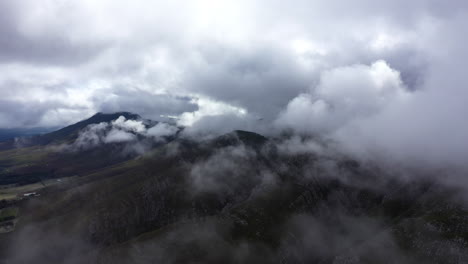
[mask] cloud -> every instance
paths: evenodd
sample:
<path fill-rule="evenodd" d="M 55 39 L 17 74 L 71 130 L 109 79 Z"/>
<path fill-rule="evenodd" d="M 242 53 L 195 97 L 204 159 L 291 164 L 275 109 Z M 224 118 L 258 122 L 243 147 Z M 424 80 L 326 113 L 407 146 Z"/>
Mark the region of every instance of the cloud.
<path fill-rule="evenodd" d="M 276 124 L 292 128 L 303 133 L 321 133 L 323 137 L 335 140 L 340 148 L 354 156 L 366 159 L 385 161 L 395 165 L 416 168 L 445 168 L 466 170 L 466 157 L 467 127 L 463 119 L 468 110 L 463 102 L 467 95 L 466 85 L 460 68 L 468 56 L 466 49 L 458 44 L 460 33 L 467 30 L 460 25 L 467 22 L 463 16 L 457 16 L 450 22 L 438 22 L 433 29 L 433 34 L 425 35 L 425 49 L 431 62 L 426 65 L 424 80 L 417 89 L 412 89 L 405 85 L 399 72 L 388 64 L 382 62 L 368 66 L 355 66 L 333 69 L 322 74 L 320 82 L 316 89 L 294 98 L 278 119 Z M 459 174 L 455 172 L 455 178 L 460 181 Z"/>
<path fill-rule="evenodd" d="M 431 168 L 436 167 L 466 169 L 466 153 L 468 138 L 468 127 L 464 121 L 464 117 L 468 110 L 464 101 L 468 94 L 465 78 L 461 67 L 468 57 L 467 50 L 456 41 L 466 29 L 462 24 L 468 22 L 466 18 L 459 16 L 450 23 L 440 25 L 441 35 L 434 36 L 426 41 L 435 43 L 435 39 L 441 39 L 433 53 L 433 61 L 428 66 L 428 72 L 424 88 L 414 92 L 409 99 L 398 104 L 390 105 L 378 115 L 363 120 L 351 126 L 344 127 L 337 133 L 336 138 L 354 154 L 358 153 L 363 155 L 367 158 L 383 156 L 406 166 Z M 463 180 L 457 177 L 458 181 Z"/>
<path fill-rule="evenodd" d="M 179 128 L 173 125 L 165 123 L 158 123 L 152 127 L 148 127 L 143 120 L 133 120 L 127 119 L 123 116 L 121 116 L 110 122 L 102 122 L 98 124 L 92 124 L 80 131 L 77 139 L 69 146 L 61 149 L 76 151 L 90 149 L 104 144 L 115 143 L 126 143 L 130 145 L 126 148 L 131 152 L 142 153 L 154 142 L 166 141 L 166 137 L 176 134 L 179 130 Z M 145 143 L 140 142 L 147 139 L 151 140 Z M 144 148 L 145 144 L 149 146 Z"/>
<path fill-rule="evenodd" d="M 323 146 L 318 142 L 312 139 L 307 139 L 297 136 L 293 136 L 280 142 L 278 142 L 277 147 L 280 153 L 284 153 L 288 155 L 307 154 L 318 154 L 323 155 L 325 151 L 325 146 Z"/>
<path fill-rule="evenodd" d="M 398 244 L 395 235 L 389 230 L 383 228 L 384 223 L 378 220 L 363 216 L 357 216 L 349 215 L 339 210 L 333 211 L 334 220 L 329 219 L 325 214 L 308 215 L 306 214 L 293 215 L 288 222 L 288 234 L 282 242 L 282 247 L 283 257 L 292 261 L 303 262 L 314 262 L 327 259 L 335 263 L 359 263 L 363 257 L 370 258 L 377 262 L 382 261 L 407 262 L 408 258 Z"/>
<path fill-rule="evenodd" d="M 205 160 L 197 163 L 191 168 L 190 175 L 192 186 L 195 193 L 203 192 L 214 193 L 225 195 L 230 195 L 234 194 L 236 189 L 245 184 L 245 181 L 253 180 L 255 179 L 242 179 L 251 169 L 250 162 L 254 159 L 256 155 L 254 151 L 242 145 L 222 149 L 215 153 Z"/>
<path fill-rule="evenodd" d="M 61 2 L 21 0 L 2 4 L 1 42 L 0 53 L 5 57 L 0 63 L 4 68 L 15 68 L 14 74 L 5 75 L 9 83 L 19 83 L 20 89 L 11 90 L 10 84 L 0 85 L 2 94 L 11 94 L 4 99 L 14 103 L 16 97 L 21 97 L 24 102 L 32 102 L 39 95 L 43 102 L 50 102 L 52 97 L 63 104 L 60 108 L 48 107 L 36 123 L 42 125 L 65 125 L 98 111 L 133 111 L 150 118 L 196 111 L 197 105 L 189 102 L 194 98 L 207 97 L 245 110 L 255 116 L 272 120 L 291 99 L 314 83 L 321 70 L 331 67 L 361 61 L 367 62 L 381 58 L 409 69 L 410 79 L 418 79 L 420 74 L 418 48 L 408 44 L 418 32 L 417 23 L 412 23 L 408 30 L 392 23 L 414 16 L 414 11 L 422 6 L 430 11 L 442 9 L 416 4 L 403 9 L 397 4 L 382 9 L 367 1 L 360 1 L 357 5 L 346 6 L 351 12 L 344 14 L 343 20 L 328 24 L 334 28 L 328 33 L 318 26 L 318 20 L 326 21 L 336 17 L 334 13 L 341 4 L 335 3 L 328 5 L 299 1 L 287 6 L 279 2 L 267 3 L 263 1 L 225 1 L 216 4 L 208 1 L 175 1 L 169 4 L 161 1 L 128 5 L 125 1 L 77 2 Z M 357 36 L 348 33 L 335 41 L 330 41 L 328 36 L 350 26 L 358 27 L 367 21 L 360 14 L 376 10 L 385 14 L 376 14 L 390 21 L 377 24 L 383 28 L 372 28 Z M 363 45 L 379 36 L 391 36 L 384 31 L 400 36 L 387 51 L 371 52 Z M 314 20 L 305 10 L 311 10 L 319 16 Z M 390 19 L 401 10 L 406 12 L 402 17 Z M 297 50 L 297 41 L 307 44 Z M 173 14 L 183 15 L 186 19 L 181 20 Z M 19 123 L 14 126 L 23 127 L 25 123 Z M 358 22 L 349 23 L 352 18 Z"/>
<path fill-rule="evenodd" d="M 146 131 L 146 128 L 142 121 L 132 120 L 127 120 L 124 116 L 120 116 L 120 117 L 113 121 L 112 120 L 112 125 L 117 128 L 137 133 L 142 133 Z"/>
<path fill-rule="evenodd" d="M 120 130 L 114 129 L 112 129 L 106 136 L 103 141 L 105 142 L 103 143 L 125 142 L 132 141 L 136 139 L 136 137 L 134 134 Z"/>
<path fill-rule="evenodd" d="M 178 128 L 174 126 L 164 123 L 159 123 L 147 130 L 147 135 L 157 138 L 174 135 L 178 130 Z"/>
<path fill-rule="evenodd" d="M 79 149 L 86 149 L 97 146 L 102 143 L 103 139 L 102 139 L 105 135 L 106 131 L 109 127 L 109 124 L 108 124 L 104 122 L 100 122 L 102 123 L 88 125 L 84 130 L 80 131 L 78 138 L 77 138 L 73 144 L 73 146 Z"/>
<path fill-rule="evenodd" d="M 396 104 L 401 101 L 410 96 L 403 84 L 401 80 L 398 72 L 390 68 L 386 62 L 382 61 L 378 61 L 369 66 L 363 65 L 355 65 L 347 67 L 336 68 L 322 73 L 319 85 L 309 93 L 302 94 L 292 100 L 287 106 L 285 111 L 281 113 L 276 122 L 278 126 L 282 127 L 291 128 L 300 132 L 323 133 L 328 133 L 333 132 L 350 122 L 378 114 L 390 104 Z"/>
<path fill-rule="evenodd" d="M 139 154 L 180 131 L 179 126 L 187 126 L 181 136 L 202 140 L 238 129 L 255 131 L 275 138 L 279 154 L 290 158 L 283 162 L 259 163 L 258 153 L 245 146 L 224 148 L 189 165 L 189 187 L 193 195 L 214 194 L 220 204 L 231 202 L 232 197 L 254 199 L 263 193 L 255 187 L 279 182 L 290 175 L 294 184 L 314 183 L 317 176 L 336 179 L 348 189 L 356 185 L 367 187 L 366 183 L 356 182 L 352 169 L 343 171 L 337 156 L 382 165 L 378 175 L 411 168 L 403 175 L 413 177 L 422 174 L 447 179 L 452 185 L 467 186 L 468 156 L 468 93 L 466 77 L 468 22 L 468 1 L 412 0 L 377 1 L 373 0 L 339 1 L 281 0 L 184 0 L 164 1 L 86 0 L 78 1 L 16 0 L 0 2 L 0 127 L 65 126 L 98 112 L 130 111 L 155 120 L 172 119 L 178 125 L 159 123 L 152 127 L 143 120 L 118 120 L 88 126 L 66 150 L 85 150 L 106 144 L 122 146 L 125 151 Z M 300 214 L 287 219 L 278 254 L 271 258 L 295 262 L 317 262 L 316 256 L 327 258 L 333 256 L 336 263 L 361 261 L 341 252 L 343 248 L 375 234 L 384 225 L 377 220 L 330 210 L 329 204 L 346 205 L 354 195 L 344 196 L 342 189 L 332 188 L 330 203 L 314 215 Z M 57 232 L 40 232 L 26 228 L 15 245 L 14 262 L 29 262 L 57 247 L 50 257 L 81 256 L 88 248 Z M 260 255 L 253 246 L 228 245 L 208 224 L 201 229 L 193 226 L 173 232 L 167 241 L 182 241 L 181 249 L 197 240 L 203 249 L 210 245 L 232 251 L 233 259 L 243 263 Z M 352 249 L 376 255 L 378 260 L 407 262 L 390 231 L 381 232 L 372 242 Z M 155 247 L 151 245 L 131 253 L 144 262 L 153 256 Z M 157 257 L 163 260 L 176 257 L 163 240 Z M 456 241 L 440 252 L 452 252 L 463 245 Z M 309 164 L 302 167 L 294 165 L 302 158 Z M 36 243 L 51 235 L 50 243 Z M 168 152 L 176 153 L 178 144 L 174 144 Z M 280 194 L 289 187 L 278 184 Z M 269 214 L 253 209 L 260 217 Z M 158 186 L 171 186 L 162 181 Z M 66 251 L 73 246 L 77 251 Z M 371 190 L 382 187 L 370 186 Z"/>
<path fill-rule="evenodd" d="M 67 31 L 72 24 L 76 22 L 72 16 L 58 20 L 54 18 L 65 12 L 70 8 L 73 8 L 74 3 L 63 4 L 40 2 L 25 0 L 10 2 L 5 1 L 0 4 L 0 34 L 2 37 L 0 43 L 0 62 L 5 63 L 11 63 L 24 62 L 32 64 L 44 65 L 58 65 L 69 66 L 87 62 L 99 54 L 106 47 L 105 42 L 99 39 L 87 40 L 78 38 L 74 38 L 71 31 Z M 76 11 L 80 12 L 83 9 L 77 8 Z"/>
<path fill-rule="evenodd" d="M 160 120 L 162 116 L 178 116 L 185 112 L 192 112 L 198 110 L 198 105 L 192 101 L 192 98 L 188 96 L 179 96 L 167 94 L 155 94 L 151 92 L 140 89 L 118 88 L 112 89 L 105 89 L 93 95 L 92 99 L 98 107 L 98 110 L 104 112 L 109 112 L 128 111 L 137 113 L 146 118 Z"/>

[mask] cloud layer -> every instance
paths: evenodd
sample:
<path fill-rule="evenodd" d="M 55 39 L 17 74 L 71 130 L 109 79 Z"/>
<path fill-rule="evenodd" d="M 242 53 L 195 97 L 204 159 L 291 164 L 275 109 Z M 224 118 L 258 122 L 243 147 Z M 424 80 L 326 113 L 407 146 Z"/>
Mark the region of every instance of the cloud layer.
<path fill-rule="evenodd" d="M 468 5 L 463 1 L 441 1 L 429 0 L 379 2 L 364 0 L 343 3 L 335 0 L 325 2 L 297 0 L 290 2 L 257 0 L 225 1 L 198 0 L 156 1 L 80 1 L 20 0 L 1 2 L 0 7 L 0 89 L 0 127 L 62 126 L 77 121 L 96 112 L 132 111 L 153 119 L 177 118 L 181 125 L 189 126 L 193 133 L 220 133 L 232 128 L 253 130 L 274 135 L 285 129 L 299 133 L 324 136 L 341 143 L 347 151 L 372 156 L 376 153 L 385 153 L 403 160 L 416 158 L 432 162 L 464 164 L 468 141 L 468 127 L 463 119 L 468 110 L 464 101 L 467 96 L 464 66 L 468 56 L 466 47 Z M 108 140 L 128 140 L 132 136 L 114 131 Z M 167 128 L 159 127 L 151 132 L 157 134 L 170 133 Z"/>

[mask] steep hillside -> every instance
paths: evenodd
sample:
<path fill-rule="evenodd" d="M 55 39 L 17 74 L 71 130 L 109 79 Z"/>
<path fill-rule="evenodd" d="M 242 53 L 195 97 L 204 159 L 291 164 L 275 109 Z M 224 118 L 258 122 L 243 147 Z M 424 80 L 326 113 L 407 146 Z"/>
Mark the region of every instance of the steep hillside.
<path fill-rule="evenodd" d="M 294 151 L 288 139 L 270 139 L 255 133 L 244 131 L 236 131 L 207 141 L 196 141 L 179 137 L 159 145 L 140 156 L 108 165 L 99 165 L 65 181 L 40 188 L 37 197 L 22 200 L 14 204 L 19 210 L 19 219 L 13 232 L 0 235 L 4 263 L 264 263 L 458 263 L 468 260 L 467 212 L 463 205 L 455 200 L 457 192 L 430 180 L 407 180 L 375 164 L 360 163 L 343 155 Z M 76 152 L 74 158 L 87 166 L 86 160 L 94 160 L 101 156 L 111 156 L 119 154 L 100 145 L 98 152 Z"/>
<path fill-rule="evenodd" d="M 79 136 L 83 136 L 91 125 L 108 124 L 120 118 L 129 121 L 139 120 L 144 127 L 155 126 L 158 122 L 143 119 L 138 115 L 126 112 L 120 112 L 109 114 L 98 113 L 90 118 L 53 132 L 38 136 L 19 138 L 1 143 L 4 149 L 0 151 L 0 185 L 18 185 L 31 184 L 51 179 L 83 175 L 92 171 L 137 157 L 139 153 L 126 143 L 128 142 L 116 141 L 93 146 L 85 136 L 81 142 Z M 162 143 L 141 139 L 142 145 L 149 149 Z M 102 133 L 108 132 L 113 128 L 105 127 Z M 134 131 L 130 131 L 128 135 L 133 135 Z M 171 140 L 170 136 L 164 140 Z"/>

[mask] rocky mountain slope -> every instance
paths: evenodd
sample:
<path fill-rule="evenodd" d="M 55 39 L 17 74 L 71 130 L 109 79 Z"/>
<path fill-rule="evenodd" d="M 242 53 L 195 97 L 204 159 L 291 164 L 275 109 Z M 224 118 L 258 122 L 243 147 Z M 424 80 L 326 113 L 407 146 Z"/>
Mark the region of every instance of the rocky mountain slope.
<path fill-rule="evenodd" d="M 248 131 L 235 131 L 212 139 L 198 140 L 182 136 L 179 128 L 169 135 L 154 137 L 156 122 L 145 123 L 144 128 L 131 122 L 126 123 L 125 132 L 135 136 L 126 141 L 110 141 L 113 129 L 124 124 L 115 122 L 122 116 L 127 120 L 142 120 L 137 115 L 118 113 L 113 115 L 98 114 L 87 120 L 35 139 L 24 147 L 7 149 L 0 152 L 1 179 L 4 187 L 0 191 L 17 190 L 17 195 L 3 200 L 3 208 L 17 208 L 14 232 L 0 233 L 0 263 L 462 263 L 468 261 L 468 212 L 456 189 L 443 186 L 426 172 L 412 171 L 410 177 L 376 163 L 360 162 L 342 154 L 327 150 L 325 145 L 308 152 L 301 147 L 314 141 L 294 137 L 270 138 Z M 76 142 L 88 131 L 98 131 L 98 143 L 76 148 Z M 142 142 L 146 148 L 142 151 L 128 150 Z M 24 196 L 26 190 L 35 192 L 33 196 Z"/>

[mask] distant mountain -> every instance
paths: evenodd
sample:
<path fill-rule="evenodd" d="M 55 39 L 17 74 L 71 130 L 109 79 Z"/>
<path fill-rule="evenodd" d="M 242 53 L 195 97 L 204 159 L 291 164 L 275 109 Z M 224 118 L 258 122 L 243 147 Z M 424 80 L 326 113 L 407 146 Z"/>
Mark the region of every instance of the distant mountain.
<path fill-rule="evenodd" d="M 46 131 L 50 133 L 35 133 L 28 135 L 19 135 L 9 139 L 3 142 L 0 142 L 0 150 L 12 149 L 19 146 L 18 141 L 22 147 L 25 147 L 37 145 L 46 145 L 54 142 L 56 143 L 68 141 L 76 139 L 80 130 L 86 127 L 91 124 L 97 124 L 103 122 L 110 122 L 122 116 L 130 120 L 142 120 L 141 116 L 128 112 L 104 113 L 99 112 L 91 117 L 77 123 L 73 124 L 52 132 Z M 149 121 L 147 122 L 155 123 L 155 121 Z"/>
<path fill-rule="evenodd" d="M 79 133 L 89 125 L 113 121 L 122 116 L 127 120 L 143 120 L 149 127 L 158 123 L 150 120 L 144 120 L 138 115 L 127 112 L 118 112 L 109 114 L 98 113 L 87 119 L 61 129 L 46 134 L 27 137 L 21 137 L 6 141 L 0 143 L 0 185 L 5 184 L 29 184 L 49 179 L 56 178 L 79 175 L 107 166 L 128 160 L 135 157 L 137 153 L 127 150 L 127 145 L 119 143 L 105 144 L 98 147 L 76 151 L 72 151 L 74 148 L 72 144 L 78 137 Z M 150 148 L 159 142 L 152 142 L 147 140 L 146 145 Z M 64 144 L 70 149 L 60 150 Z M 109 153 L 119 153 L 115 155 L 109 155 Z"/>
<path fill-rule="evenodd" d="M 84 128 L 91 124 L 97 124 L 103 122 L 110 122 L 122 116 L 127 119 L 134 120 L 138 120 L 142 118 L 139 115 L 128 112 L 118 112 L 114 113 L 107 113 L 109 114 L 102 113 L 98 113 L 89 118 L 72 125 L 65 127 L 61 129 L 38 137 L 37 142 L 40 142 L 40 144 L 47 144 L 53 141 L 61 141 L 76 137 L 79 131 Z"/>
<path fill-rule="evenodd" d="M 21 185 L 39 182 L 50 179 L 86 174 L 92 171 L 133 159 L 141 154 L 140 148 L 144 148 L 146 153 L 155 148 L 173 141 L 188 148 L 200 149 L 199 143 L 178 137 L 178 133 L 172 136 L 166 137 L 164 141 L 155 141 L 151 138 L 138 138 L 137 142 L 122 143 L 118 142 L 103 144 L 95 147 L 75 149 L 73 144 L 84 129 L 90 125 L 104 122 L 108 123 L 122 117 L 128 120 L 140 120 L 150 128 L 159 122 L 148 120 L 144 120 L 138 115 L 127 112 L 119 112 L 110 114 L 98 113 L 87 119 L 53 132 L 42 135 L 21 138 L 3 143 L 5 147 L 3 154 L 0 150 L 0 184 L 17 184 Z M 265 137 L 252 132 L 237 130 L 202 143 L 205 149 L 216 149 L 231 146 L 245 145 L 258 150 L 264 144 L 269 140 Z M 2 167 L 7 169 L 2 171 Z M 188 154 L 192 151 L 187 150 Z"/>

